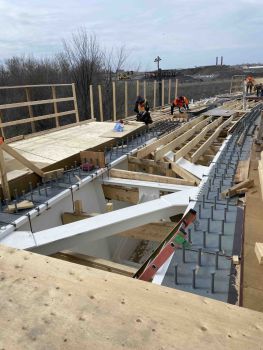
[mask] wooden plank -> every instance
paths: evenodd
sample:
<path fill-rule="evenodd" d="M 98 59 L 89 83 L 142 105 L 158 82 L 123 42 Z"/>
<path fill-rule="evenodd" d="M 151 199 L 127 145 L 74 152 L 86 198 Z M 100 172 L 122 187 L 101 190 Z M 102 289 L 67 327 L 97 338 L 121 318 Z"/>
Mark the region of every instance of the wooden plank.
<path fill-rule="evenodd" d="M 244 181 L 248 179 L 249 167 L 250 163 L 250 159 L 246 159 L 248 160 L 242 160 L 238 162 L 238 164 L 234 180 L 235 183 L 239 183 Z"/>
<path fill-rule="evenodd" d="M 162 81 L 162 106 L 164 106 L 165 105 L 164 98 L 165 97 L 164 92 L 164 78 Z"/>
<path fill-rule="evenodd" d="M 1 135 L 0 136 L 4 138 L 5 138 L 5 134 L 3 126 L 2 127 L 3 121 L 3 113 L 0 109 L 0 127 Z"/>
<path fill-rule="evenodd" d="M 62 177 L 64 172 L 64 168 L 60 168 L 60 169 L 51 170 L 51 171 L 44 172 L 43 177 L 45 180 L 49 180 Z"/>
<path fill-rule="evenodd" d="M 51 99 L 34 101 L 26 102 L 13 103 L 9 104 L 4 104 L 0 105 L 0 110 L 10 109 L 14 108 L 25 107 L 36 105 L 47 104 L 51 104 L 55 102 L 59 103 L 60 102 L 72 101 L 75 99 L 72 97 L 67 97 L 65 98 L 58 98 L 55 100 Z"/>
<path fill-rule="evenodd" d="M 125 118 L 129 117 L 128 116 L 128 83 L 126 80 L 124 83 L 124 91 L 125 99 L 124 104 L 125 108 L 123 109 L 125 109 L 124 114 L 125 112 Z"/>
<path fill-rule="evenodd" d="M 255 245 L 255 253 L 257 257 L 259 264 L 263 264 L 263 243 L 256 242 Z"/>
<path fill-rule="evenodd" d="M 44 176 L 44 172 L 34 164 L 30 161 L 24 157 L 14 149 L 8 145 L 4 143 L 3 142 L 0 146 L 1 150 L 4 151 L 20 162 L 22 164 L 34 172 L 38 175 L 42 177 Z"/>
<path fill-rule="evenodd" d="M 250 180 L 248 179 L 240 183 L 235 185 L 228 189 L 222 192 L 221 193 L 222 198 L 224 198 L 228 196 L 231 197 L 236 195 L 238 190 L 246 188 L 250 188 L 254 186 L 254 180 Z"/>
<path fill-rule="evenodd" d="M 164 157 L 168 152 L 173 150 L 177 147 L 179 147 L 185 142 L 195 135 L 197 133 L 200 131 L 208 124 L 212 117 L 207 118 L 201 121 L 197 124 L 195 125 L 189 130 L 185 132 L 181 135 L 158 150 L 155 151 L 154 158 L 156 161 Z"/>
<path fill-rule="evenodd" d="M 120 178 L 138 180 L 154 182 L 165 183 L 173 184 L 186 185 L 194 186 L 196 182 L 183 179 L 176 178 L 163 176 L 156 175 L 144 173 L 128 171 L 124 170 L 116 169 L 111 169 L 110 172 L 110 177 Z"/>
<path fill-rule="evenodd" d="M 54 112 L 55 116 L 56 128 L 59 128 L 60 124 L 59 126 L 59 119 L 57 113 L 58 115 L 58 107 L 56 102 L 54 102 Z M 52 98 L 55 100 L 57 98 L 56 93 L 56 88 L 55 86 L 51 86 L 52 92 Z"/>
<path fill-rule="evenodd" d="M 143 95 L 144 99 L 147 99 L 146 94 L 147 96 L 146 86 L 146 82 L 144 79 L 143 86 Z"/>
<path fill-rule="evenodd" d="M 36 116 L 32 118 L 26 118 L 8 122 L 0 123 L 0 126 L 1 128 L 9 126 L 18 125 L 28 123 L 33 121 L 37 121 L 49 119 L 72 114 L 75 114 L 75 110 L 69 110 L 71 111 L 60 112 L 56 114 L 44 115 L 40 116 Z M 72 127 L 72 122 L 71 125 Z"/>
<path fill-rule="evenodd" d="M 102 96 L 101 85 L 98 85 L 99 102 L 100 117 L 100 121 L 103 122 L 104 119 L 103 112 Z"/>
<path fill-rule="evenodd" d="M 5 161 L 2 148 L 0 146 L 0 166 L 1 180 L 1 184 L 4 198 L 2 199 L 6 199 L 10 200 L 11 198 L 8 181 L 7 178 L 7 173 Z"/>
<path fill-rule="evenodd" d="M 116 121 L 117 120 L 116 109 L 116 85 L 114 81 L 112 82 L 112 86 L 113 102 L 112 100 L 113 106 L 113 121 Z"/>
<path fill-rule="evenodd" d="M 9 204 L 6 211 L 10 213 L 14 213 L 16 210 L 17 208 L 18 212 L 20 210 L 30 209 L 34 208 L 34 203 L 30 201 L 26 200 L 23 201 L 18 203 L 17 203 L 16 207 L 14 204 L 10 205 Z"/>
<path fill-rule="evenodd" d="M 0 90 L 4 90 L 17 89 L 31 88 L 48 87 L 54 86 L 58 87 L 63 86 L 61 87 L 70 86 L 72 85 L 69 83 L 67 84 L 44 84 L 28 85 L 11 86 L 0 86 Z"/>
<path fill-rule="evenodd" d="M 76 84 L 74 83 L 72 83 L 72 89 L 73 97 L 74 107 L 76 119 L 76 123 L 79 123 L 80 122 L 79 117 L 78 106 L 77 101 L 76 88 Z"/>
<path fill-rule="evenodd" d="M 139 200 L 139 193 L 138 189 L 132 188 L 127 188 L 122 186 L 118 186 L 106 185 L 103 184 L 102 187 L 104 194 L 105 198 L 109 200 L 116 200 L 126 202 L 133 204 L 138 204 Z"/>
<path fill-rule="evenodd" d="M 176 79 L 175 82 L 175 93 L 174 98 L 176 99 L 178 95 L 178 79 Z"/>
<path fill-rule="evenodd" d="M 183 125 L 167 135 L 164 136 L 158 140 L 146 146 L 140 150 L 139 150 L 137 154 L 137 158 L 141 159 L 145 157 L 156 150 L 158 147 L 163 146 L 169 143 L 177 137 L 184 133 L 186 131 L 190 128 L 197 124 L 205 118 L 201 116 L 199 117 L 194 119 Z"/>
<path fill-rule="evenodd" d="M 154 80 L 153 91 L 153 107 L 155 110 L 156 106 L 156 92 L 157 82 L 158 81 Z"/>
<path fill-rule="evenodd" d="M 136 80 L 136 94 L 138 97 L 140 93 L 140 89 L 138 88 L 140 88 L 139 84 L 139 80 Z"/>
<path fill-rule="evenodd" d="M 91 119 L 94 119 L 95 118 L 94 109 L 94 105 L 93 90 L 93 86 L 91 85 L 89 86 L 90 102 L 90 107 Z"/>
<path fill-rule="evenodd" d="M 188 180 L 189 181 L 194 181 L 196 185 L 199 185 L 200 181 L 201 180 L 197 178 L 189 172 L 174 162 L 171 163 L 172 171 L 184 179 Z"/>
<path fill-rule="evenodd" d="M 171 79 L 169 79 L 168 82 L 168 96 L 167 103 L 170 104 L 171 102 Z"/>
<path fill-rule="evenodd" d="M 174 222 L 157 222 L 155 223 L 151 223 L 144 225 L 138 227 L 130 230 L 124 231 L 118 234 L 118 236 L 127 237 L 135 239 L 148 240 L 150 241 L 161 242 L 164 240 L 174 227 L 177 224 Z"/>
<path fill-rule="evenodd" d="M 31 128 L 33 134 L 36 131 L 34 121 L 32 120 L 34 116 L 33 115 L 33 110 L 31 105 L 28 106 L 29 115 L 32 121 L 31 122 Z M 26 93 L 26 97 L 28 103 L 29 102 L 31 101 L 30 91 L 29 88 L 27 88 L 25 89 Z"/>
<path fill-rule="evenodd" d="M 91 267 L 97 269 L 129 277 L 132 277 L 134 273 L 135 275 L 136 269 L 132 267 L 117 263 L 104 259 L 90 256 L 70 251 L 62 251 L 51 256 L 54 258 L 67 261 L 73 263 L 77 264 Z"/>
<path fill-rule="evenodd" d="M 135 349 L 210 349 L 212 344 L 214 350 L 225 349 L 259 349 L 263 336 L 263 317 L 262 313 L 178 290 L 140 281 L 113 273 L 75 264 L 34 253 L 16 250 L 2 246 L 0 251 L 1 259 L 1 303 L 0 314 L 1 348 L 14 350 L 27 349 L 75 349 L 82 350 L 90 349 L 117 350 L 124 348 L 128 350 Z"/>
<path fill-rule="evenodd" d="M 183 157 L 191 151 L 199 142 L 203 140 L 207 133 L 211 130 L 215 128 L 222 122 L 223 118 L 224 117 L 221 117 L 217 119 L 210 124 L 209 124 L 195 137 L 182 148 L 174 154 L 174 161 L 175 161 Z"/>
<path fill-rule="evenodd" d="M 232 121 L 233 120 L 233 116 L 232 116 L 219 126 L 211 136 L 197 149 L 191 157 L 191 162 L 195 163 L 207 150 L 212 144 L 219 136 L 223 129 L 229 125 Z"/>
<path fill-rule="evenodd" d="M 80 154 L 81 162 L 89 162 L 95 166 L 99 166 L 100 168 L 104 168 L 105 166 L 105 157 L 104 152 L 96 151 L 80 151 Z"/>

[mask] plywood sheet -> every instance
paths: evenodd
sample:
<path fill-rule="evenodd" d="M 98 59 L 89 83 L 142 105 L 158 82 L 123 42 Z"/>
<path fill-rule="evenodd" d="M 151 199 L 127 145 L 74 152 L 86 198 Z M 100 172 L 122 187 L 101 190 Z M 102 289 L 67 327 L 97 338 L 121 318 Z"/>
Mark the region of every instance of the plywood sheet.
<path fill-rule="evenodd" d="M 113 350 L 124 349 L 209 349 L 213 344 L 213 349 L 258 349 L 263 337 L 263 314 L 191 294 L 99 270 L 23 251 L 19 251 L 2 246 L 0 250 L 1 268 L 0 327 L 1 332 L 0 343 L 1 349 L 50 349 L 55 350 L 66 349 L 109 349 Z"/>

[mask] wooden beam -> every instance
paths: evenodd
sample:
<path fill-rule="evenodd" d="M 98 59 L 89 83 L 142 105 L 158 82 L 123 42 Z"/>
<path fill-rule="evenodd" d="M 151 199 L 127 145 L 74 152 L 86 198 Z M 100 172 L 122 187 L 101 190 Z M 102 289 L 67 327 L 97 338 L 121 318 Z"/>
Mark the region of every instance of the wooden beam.
<path fill-rule="evenodd" d="M 157 82 L 158 81 L 154 80 L 153 91 L 153 107 L 155 110 L 156 106 L 156 92 Z"/>
<path fill-rule="evenodd" d="M 221 193 L 222 198 L 231 197 L 236 195 L 238 190 L 248 188 L 250 188 L 254 186 L 254 180 L 250 180 L 248 179 L 240 183 L 235 185 L 228 189 L 222 192 Z"/>
<path fill-rule="evenodd" d="M 64 98 L 58 98 L 55 100 L 51 99 L 34 101 L 24 102 L 14 103 L 8 104 L 4 104 L 0 105 L 0 110 L 10 109 L 15 108 L 26 107 L 36 105 L 47 104 L 51 104 L 55 102 L 58 102 L 74 101 L 74 97 L 66 97 Z"/>
<path fill-rule="evenodd" d="M 162 105 L 163 107 L 165 103 L 164 100 L 165 95 L 164 92 L 164 78 L 162 81 Z"/>
<path fill-rule="evenodd" d="M 90 107 L 91 119 L 95 119 L 94 108 L 94 104 L 93 91 L 93 87 L 91 84 L 89 87 Z"/>
<path fill-rule="evenodd" d="M 29 115 L 30 119 L 31 117 L 31 130 L 33 134 L 36 131 L 34 121 L 32 120 L 34 116 L 33 115 L 33 110 L 31 105 L 29 105 L 28 107 Z M 31 100 L 30 92 L 29 88 L 25 88 L 26 94 L 27 103 L 28 102 L 32 101 Z M 55 98 L 57 98 L 52 96 L 53 100 Z"/>
<path fill-rule="evenodd" d="M 1 150 L 4 151 L 20 162 L 22 164 L 34 172 L 38 175 L 42 177 L 44 176 L 44 172 L 34 164 L 30 161 L 24 157 L 14 149 L 5 143 L 1 143 L 0 146 Z"/>
<path fill-rule="evenodd" d="M 137 270 L 133 267 L 128 266 L 110 261 L 105 259 L 94 257 L 78 253 L 70 251 L 62 251 L 51 256 L 55 258 L 71 262 L 77 264 L 91 267 L 97 269 L 107 271 L 113 273 L 119 274 L 124 276 L 131 277 L 134 275 Z"/>
<path fill-rule="evenodd" d="M 54 112 L 55 116 L 56 128 L 59 128 L 60 124 L 59 126 L 59 120 L 57 115 L 58 113 L 58 109 L 57 102 L 54 102 Z M 55 86 L 51 86 L 52 92 L 52 97 L 55 101 L 57 97 L 56 94 L 56 88 Z M 31 118 L 31 115 L 30 116 Z M 33 115 L 32 116 L 33 118 Z"/>
<path fill-rule="evenodd" d="M 234 180 L 235 183 L 239 183 L 248 179 L 249 168 L 250 164 L 250 158 L 248 159 L 239 161 L 238 164 Z"/>
<path fill-rule="evenodd" d="M 77 102 L 76 87 L 76 84 L 74 83 L 72 83 L 72 91 L 73 95 L 74 107 L 76 119 L 76 123 L 79 123 L 80 120 L 79 119 L 78 105 Z"/>
<path fill-rule="evenodd" d="M 15 204 L 8 205 L 8 206 L 6 211 L 10 213 L 14 213 L 17 210 L 21 210 L 30 209 L 34 208 L 34 206 L 33 202 L 26 200 L 19 202 L 15 205 Z"/>
<path fill-rule="evenodd" d="M 132 188 L 120 187 L 122 186 L 104 185 L 103 183 L 102 187 L 104 194 L 105 198 L 108 200 L 116 200 L 126 202 L 133 204 L 138 204 L 139 200 L 139 193 L 138 189 Z"/>
<path fill-rule="evenodd" d="M 255 245 L 255 253 L 257 257 L 259 264 L 263 264 L 263 243 L 256 242 Z"/>
<path fill-rule="evenodd" d="M 223 129 L 229 125 L 232 121 L 233 120 L 233 116 L 229 118 L 228 118 L 224 123 L 220 125 L 210 137 L 199 147 L 191 157 L 191 162 L 195 163 L 200 157 L 202 155 L 203 155 L 212 144 L 219 136 Z"/>
<path fill-rule="evenodd" d="M 172 162 L 171 165 L 172 171 L 184 179 L 190 181 L 194 181 L 196 185 L 199 185 L 200 181 L 201 180 L 197 178 L 189 172 L 174 162 Z"/>
<path fill-rule="evenodd" d="M 170 104 L 171 102 L 171 79 L 169 79 L 168 82 L 168 98 L 167 103 Z"/>
<path fill-rule="evenodd" d="M 136 80 L 136 96 L 138 96 L 140 91 L 140 89 L 138 88 L 140 88 L 139 84 L 139 80 Z"/>
<path fill-rule="evenodd" d="M 128 117 L 128 82 L 126 81 L 124 82 L 125 94 L 125 99 L 124 103 L 125 107 L 125 117 Z"/>
<path fill-rule="evenodd" d="M 116 109 L 116 85 L 114 81 L 112 83 L 113 100 L 113 121 L 116 121 L 117 120 Z"/>
<path fill-rule="evenodd" d="M 148 98 L 146 97 L 147 95 L 146 86 L 146 82 L 144 79 L 143 85 L 144 89 L 143 92 L 144 90 L 143 95 L 144 99 Z"/>
<path fill-rule="evenodd" d="M 99 166 L 101 168 L 105 167 L 105 157 L 104 152 L 100 151 L 80 151 L 80 158 L 82 163 L 85 162 L 89 162 L 95 166 Z"/>
<path fill-rule="evenodd" d="M 5 161 L 2 148 L 0 146 L 0 166 L 1 180 L 1 184 L 4 198 L 2 199 L 6 199 L 10 200 L 11 198 L 9 186 L 7 178 L 7 172 L 6 168 Z"/>
<path fill-rule="evenodd" d="M 0 109 L 0 125 L 1 135 L 0 136 L 4 138 L 5 138 L 5 134 L 3 126 L 3 113 Z"/>
<path fill-rule="evenodd" d="M 99 102 L 100 117 L 100 121 L 103 122 L 104 117 L 103 116 L 103 111 L 102 96 L 101 85 L 98 85 Z"/>
<path fill-rule="evenodd" d="M 26 118 L 8 122 L 0 123 L 0 126 L 1 128 L 9 126 L 24 124 L 34 121 L 37 121 L 49 119 L 72 114 L 75 114 L 75 110 L 69 110 L 71 111 L 60 112 L 56 114 L 44 115 L 40 116 L 36 116 L 32 118 Z"/>
<path fill-rule="evenodd" d="M 197 124 L 204 119 L 204 115 L 194 119 L 185 124 L 169 134 L 164 136 L 158 140 L 146 146 L 140 150 L 139 150 L 137 154 L 137 158 L 141 159 L 145 157 L 156 150 L 156 149 L 169 143 L 176 138 L 182 134 L 190 128 Z"/>
<path fill-rule="evenodd" d="M 174 95 L 175 99 L 176 99 L 178 95 L 178 79 L 176 79 L 175 82 L 175 97 Z"/>
<path fill-rule="evenodd" d="M 176 225 L 176 223 L 174 222 L 159 222 L 155 223 L 152 223 L 140 226 L 136 228 L 119 233 L 118 236 L 127 237 L 135 239 L 146 240 L 158 242 L 162 242 Z"/>
<path fill-rule="evenodd" d="M 223 117 L 221 117 L 217 119 L 210 124 L 209 124 L 195 137 L 182 148 L 178 151 L 177 150 L 174 156 L 174 162 L 182 157 L 183 157 L 193 149 L 197 144 L 203 140 L 208 132 L 213 129 L 217 127 L 222 121 Z"/>
<path fill-rule="evenodd" d="M 181 135 L 158 150 L 155 151 L 154 158 L 156 160 L 158 160 L 164 157 L 168 152 L 173 150 L 177 147 L 179 147 L 197 133 L 201 131 L 209 122 L 212 118 L 213 117 L 208 117 L 192 127 L 191 129 L 185 132 Z"/>
<path fill-rule="evenodd" d="M 125 170 L 115 169 L 111 169 L 110 172 L 110 177 L 129 179 L 146 181 L 155 182 L 184 185 L 194 186 L 196 182 L 177 178 L 162 176 L 144 173 L 127 171 Z"/>
<path fill-rule="evenodd" d="M 44 171 L 43 178 L 46 180 L 50 180 L 56 178 L 62 177 L 64 172 L 64 168 L 60 168 L 58 169 L 53 170 L 45 172 Z"/>

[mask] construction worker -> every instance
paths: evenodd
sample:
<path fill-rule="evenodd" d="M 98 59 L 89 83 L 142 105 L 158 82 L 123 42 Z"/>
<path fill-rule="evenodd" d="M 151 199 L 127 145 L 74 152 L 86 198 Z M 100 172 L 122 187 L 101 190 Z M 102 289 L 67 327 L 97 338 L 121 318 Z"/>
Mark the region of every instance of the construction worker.
<path fill-rule="evenodd" d="M 252 87 L 254 86 L 254 79 L 252 75 L 249 75 L 246 79 L 246 90 L 247 94 L 250 93 L 251 95 L 252 91 Z"/>
<path fill-rule="evenodd" d="M 263 85 L 262 87 L 262 83 L 258 84 L 257 83 L 254 87 L 255 92 L 256 91 L 257 96 L 258 98 L 261 94 Z"/>
<path fill-rule="evenodd" d="M 137 96 L 137 99 L 136 99 L 134 111 L 137 113 L 136 120 L 142 122 L 143 122 L 147 125 L 152 123 L 152 121 L 149 110 L 149 104 L 147 100 L 140 96 Z"/>
<path fill-rule="evenodd" d="M 120 121 L 117 121 L 114 127 L 113 131 L 119 132 L 123 132 L 124 130 L 124 124 L 123 120 L 118 120 Z"/>
<path fill-rule="evenodd" d="M 176 107 L 178 107 L 180 113 L 183 113 L 183 111 L 181 111 L 181 108 L 185 108 L 185 110 L 189 110 L 189 101 L 185 96 L 181 96 L 179 97 L 178 97 L 172 102 L 171 107 L 171 115 L 173 115 L 174 109 Z"/>

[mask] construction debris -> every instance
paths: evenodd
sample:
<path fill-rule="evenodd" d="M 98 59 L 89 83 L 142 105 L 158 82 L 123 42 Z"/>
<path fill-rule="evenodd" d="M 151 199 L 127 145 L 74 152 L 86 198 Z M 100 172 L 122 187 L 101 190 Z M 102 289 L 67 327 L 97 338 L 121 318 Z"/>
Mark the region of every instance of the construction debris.
<path fill-rule="evenodd" d="M 235 196 L 235 195 L 239 194 L 238 190 L 239 191 L 243 192 L 250 188 L 254 186 L 254 180 L 249 180 L 249 179 L 235 185 L 228 189 L 222 192 L 221 193 L 222 198 L 231 197 Z"/>
<path fill-rule="evenodd" d="M 30 201 L 26 200 L 23 201 L 16 204 L 14 204 L 8 205 L 7 209 L 6 211 L 10 213 L 13 213 L 20 210 L 30 209 L 34 207 L 34 203 Z"/>

